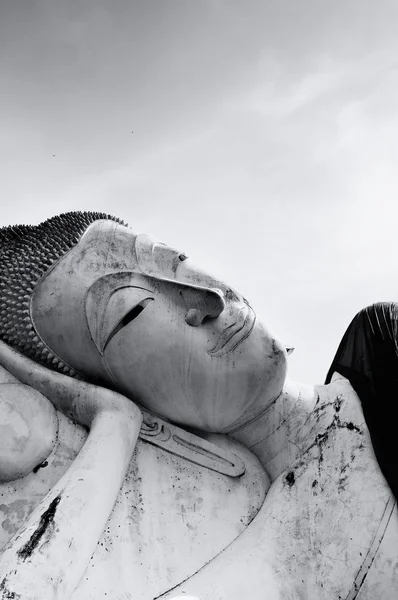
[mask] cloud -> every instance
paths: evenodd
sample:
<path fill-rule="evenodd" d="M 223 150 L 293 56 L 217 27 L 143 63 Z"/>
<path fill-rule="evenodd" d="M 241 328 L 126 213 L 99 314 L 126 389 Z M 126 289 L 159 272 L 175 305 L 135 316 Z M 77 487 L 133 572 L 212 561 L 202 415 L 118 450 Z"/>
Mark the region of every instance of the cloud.
<path fill-rule="evenodd" d="M 73 4 L 50 0 L 10 3 L 0 8 L 0 66 L 4 89 L 0 149 L 3 170 L 1 223 L 38 222 L 60 211 L 83 209 L 108 211 L 128 220 L 135 230 L 147 231 L 188 252 L 196 261 L 242 290 L 280 337 L 297 348 L 290 360 L 293 378 L 321 381 L 346 325 L 358 309 L 371 301 L 398 296 L 394 276 L 397 271 L 396 224 L 397 95 L 396 66 L 396 2 L 383 0 L 376 10 L 373 0 L 329 3 L 317 0 L 265 2 L 210 1 L 130 2 L 119 0 Z"/>

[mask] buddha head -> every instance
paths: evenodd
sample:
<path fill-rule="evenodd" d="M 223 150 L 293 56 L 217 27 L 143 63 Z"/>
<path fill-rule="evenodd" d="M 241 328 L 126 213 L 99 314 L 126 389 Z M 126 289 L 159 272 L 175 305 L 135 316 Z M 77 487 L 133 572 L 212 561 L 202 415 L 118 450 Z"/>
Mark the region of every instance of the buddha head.
<path fill-rule="evenodd" d="M 161 416 L 181 425 L 209 431 L 228 432 L 254 418 L 281 393 L 286 374 L 286 350 L 257 318 L 254 310 L 242 295 L 218 279 L 198 269 L 183 252 L 141 234 L 137 235 L 115 218 L 99 213 L 68 213 L 53 218 L 38 226 L 21 226 L 0 230 L 0 338 L 24 354 L 51 369 L 114 389 Z"/>

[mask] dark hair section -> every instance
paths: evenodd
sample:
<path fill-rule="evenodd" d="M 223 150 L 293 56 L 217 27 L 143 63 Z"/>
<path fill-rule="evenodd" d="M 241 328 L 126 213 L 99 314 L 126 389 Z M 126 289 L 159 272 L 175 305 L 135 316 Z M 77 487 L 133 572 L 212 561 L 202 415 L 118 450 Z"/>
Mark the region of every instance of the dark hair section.
<path fill-rule="evenodd" d="M 124 222 L 110 215 L 98 212 L 69 212 L 51 218 L 38 225 L 19 225 L 0 228 L 0 339 L 20 352 L 48 368 L 74 377 L 78 376 L 75 371 L 55 356 L 37 335 L 31 319 L 30 302 L 35 287 L 51 266 L 77 244 L 83 234 L 92 223 L 99 220 L 111 220 L 125 226 Z"/>

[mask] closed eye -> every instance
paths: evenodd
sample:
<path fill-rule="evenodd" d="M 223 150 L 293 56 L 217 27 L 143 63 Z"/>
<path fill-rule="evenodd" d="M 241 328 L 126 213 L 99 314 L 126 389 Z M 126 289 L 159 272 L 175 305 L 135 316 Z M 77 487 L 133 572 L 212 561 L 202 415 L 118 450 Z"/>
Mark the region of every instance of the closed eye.
<path fill-rule="evenodd" d="M 149 297 L 144 299 L 137 304 L 124 316 L 114 328 L 109 335 L 105 343 L 103 350 L 104 350 L 111 340 L 120 330 L 126 326 L 140 315 L 140 314 L 150 302 L 154 300 L 154 298 Z"/>

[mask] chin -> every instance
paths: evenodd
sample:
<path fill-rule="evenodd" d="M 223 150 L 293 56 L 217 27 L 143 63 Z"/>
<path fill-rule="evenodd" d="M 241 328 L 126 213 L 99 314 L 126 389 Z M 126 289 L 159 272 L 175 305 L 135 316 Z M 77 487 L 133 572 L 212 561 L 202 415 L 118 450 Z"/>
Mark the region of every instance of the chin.
<path fill-rule="evenodd" d="M 239 405 L 241 410 L 224 430 L 229 431 L 234 429 L 257 417 L 266 410 L 281 393 L 285 384 L 287 371 L 287 351 L 281 342 L 272 336 L 262 324 L 258 323 L 249 338 L 242 344 L 240 361 L 241 371 L 235 379 L 234 389 L 231 390 L 230 406 Z"/>
<path fill-rule="evenodd" d="M 156 366 L 151 373 L 151 377 L 145 377 L 144 363 L 136 368 L 120 368 L 124 357 L 129 356 L 133 350 L 129 348 L 127 338 L 126 344 L 109 347 L 106 357 L 107 370 L 119 391 L 158 415 L 179 425 L 216 433 L 226 433 L 238 426 L 258 416 L 281 392 L 285 381 L 287 353 L 282 345 L 270 335 L 262 325 L 257 323 L 250 335 L 233 350 L 220 357 L 210 357 L 205 344 L 188 346 L 176 356 L 166 352 L 147 357 L 146 361 Z"/>

